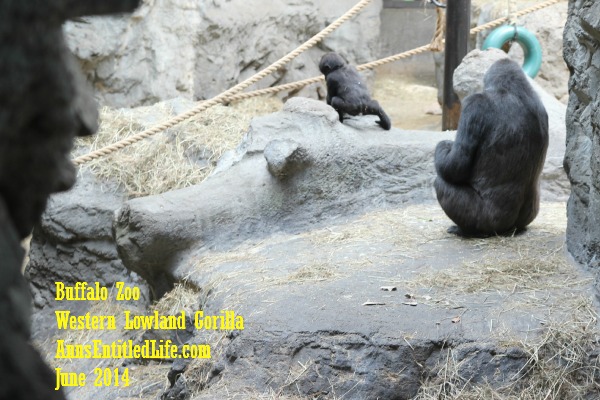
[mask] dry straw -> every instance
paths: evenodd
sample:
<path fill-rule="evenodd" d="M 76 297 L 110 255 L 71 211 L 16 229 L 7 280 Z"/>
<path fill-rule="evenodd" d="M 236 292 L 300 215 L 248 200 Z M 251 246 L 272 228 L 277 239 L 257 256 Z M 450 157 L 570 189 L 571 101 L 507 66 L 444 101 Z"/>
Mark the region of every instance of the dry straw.
<path fill-rule="evenodd" d="M 82 168 L 91 170 L 100 179 L 116 182 L 132 197 L 152 195 L 200 183 L 212 172 L 218 160 L 225 151 L 233 149 L 241 140 L 253 117 L 274 112 L 280 109 L 282 102 L 275 98 L 254 98 L 229 106 L 218 105 L 168 131 L 164 134 L 153 137 L 105 157 L 91 161 Z M 170 107 L 164 103 L 156 106 L 142 108 L 135 111 L 102 109 L 100 130 L 97 135 L 79 139 L 76 144 L 76 152 L 101 148 L 145 128 L 140 121 L 163 118 L 173 113 Z"/>
<path fill-rule="evenodd" d="M 505 345 L 522 349 L 527 358 L 525 365 L 518 373 L 500 387 L 493 387 L 489 384 L 473 384 L 463 377 L 460 372 L 461 362 L 456 360 L 454 352 L 450 349 L 446 351 L 439 364 L 437 374 L 425 382 L 415 400 L 554 400 L 577 399 L 595 399 L 600 390 L 600 365 L 597 354 L 600 336 L 597 324 L 597 314 L 590 298 L 580 297 L 577 305 L 571 309 L 567 317 L 547 321 L 525 341 L 517 339 L 509 341 L 507 337 L 503 338 Z"/>

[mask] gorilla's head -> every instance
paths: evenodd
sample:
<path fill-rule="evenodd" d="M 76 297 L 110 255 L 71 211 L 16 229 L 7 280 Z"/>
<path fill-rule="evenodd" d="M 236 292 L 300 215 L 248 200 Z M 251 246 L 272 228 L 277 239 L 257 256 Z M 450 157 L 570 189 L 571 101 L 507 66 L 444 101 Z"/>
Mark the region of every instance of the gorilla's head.
<path fill-rule="evenodd" d="M 528 86 L 528 81 L 521 67 L 515 62 L 508 58 L 504 58 L 494 62 L 485 74 L 483 81 L 485 90 L 499 90 L 518 91 L 523 85 Z"/>
<path fill-rule="evenodd" d="M 320 71 L 326 76 L 330 73 L 340 68 L 344 67 L 347 63 L 341 56 L 334 52 L 331 52 L 324 55 L 323 56 L 320 61 L 319 66 Z"/>

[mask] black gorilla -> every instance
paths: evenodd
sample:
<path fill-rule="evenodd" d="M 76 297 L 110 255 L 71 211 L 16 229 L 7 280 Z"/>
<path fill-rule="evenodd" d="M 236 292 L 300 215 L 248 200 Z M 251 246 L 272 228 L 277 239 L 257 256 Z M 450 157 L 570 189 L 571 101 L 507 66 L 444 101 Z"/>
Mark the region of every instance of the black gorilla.
<path fill-rule="evenodd" d="M 543 166 L 549 141 L 548 132 L 548 117 L 544 107 L 519 66 L 509 59 L 502 59 L 493 64 L 484 77 L 484 91 L 469 96 L 464 99 L 455 141 L 441 141 L 435 149 L 435 166 L 438 175 L 434 184 L 438 200 L 445 213 L 458 227 L 449 228 L 448 232 L 471 236 L 484 236 L 510 233 L 522 230 L 537 217 L 539 206 L 539 179 Z"/>
<path fill-rule="evenodd" d="M 319 69 L 325 76 L 327 87 L 327 104 L 331 106 L 338 112 L 340 122 L 343 122 L 343 118 L 344 113 L 354 116 L 361 114 L 366 115 L 377 115 L 379 119 L 378 123 L 383 129 L 388 130 L 392 127 L 390 120 L 377 101 L 372 100 L 368 91 L 367 87 L 357 70 L 346 62 L 341 56 L 333 52 L 324 55 L 321 59 L 319 65 Z"/>

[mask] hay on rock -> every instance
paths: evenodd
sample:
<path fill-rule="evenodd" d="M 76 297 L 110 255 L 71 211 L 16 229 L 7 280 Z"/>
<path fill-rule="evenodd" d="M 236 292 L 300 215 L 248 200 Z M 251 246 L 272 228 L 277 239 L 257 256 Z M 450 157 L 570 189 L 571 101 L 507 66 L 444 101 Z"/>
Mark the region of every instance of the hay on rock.
<path fill-rule="evenodd" d="M 245 100 L 229 106 L 217 105 L 194 117 L 166 131 L 82 166 L 101 179 L 115 182 L 123 188 L 130 197 L 138 197 L 156 194 L 201 183 L 213 170 L 223 153 L 238 146 L 253 117 L 278 111 L 282 104 L 279 99 L 262 97 Z M 173 116 L 172 110 L 168 103 L 161 103 L 155 106 L 116 110 L 105 107 L 101 111 L 99 132 L 94 136 L 78 139 L 74 153 L 78 155 L 99 149 L 144 130 Z"/>

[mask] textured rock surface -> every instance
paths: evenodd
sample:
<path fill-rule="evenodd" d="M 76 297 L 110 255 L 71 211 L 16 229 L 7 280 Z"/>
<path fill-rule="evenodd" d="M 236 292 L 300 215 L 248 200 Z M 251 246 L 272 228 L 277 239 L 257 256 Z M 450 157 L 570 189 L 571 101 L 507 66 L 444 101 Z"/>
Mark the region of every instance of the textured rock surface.
<path fill-rule="evenodd" d="M 78 282 L 99 282 L 102 286 L 112 287 L 116 281 L 122 281 L 128 284 L 134 284 L 143 289 L 145 285 L 140 278 L 126 269 L 119 259 L 112 232 L 112 226 L 115 212 L 121 207 L 126 198 L 115 189 L 107 189 L 105 184 L 101 184 L 87 174 L 80 177 L 75 187 L 68 192 L 54 195 L 51 199 L 39 225 L 34 230 L 30 248 L 30 261 L 26 270 L 26 277 L 29 281 L 35 307 L 39 309 L 60 305 L 54 300 L 55 296 L 54 286 L 47 283 L 59 281 L 71 286 Z M 143 298 L 149 299 L 147 289 Z"/>
<path fill-rule="evenodd" d="M 600 96 L 600 50 L 600 2 L 578 0 L 569 2 L 569 17 L 564 36 L 565 59 L 572 73 L 569 83 L 570 94 L 567 117 L 567 148 L 565 160 L 565 167 L 572 185 L 572 192 L 568 205 L 567 243 L 570 252 L 581 262 L 597 268 L 600 267 Z"/>
<path fill-rule="evenodd" d="M 182 253 L 193 247 L 229 246 L 251 237 L 261 237 L 276 231 L 295 231 L 310 225 L 372 207 L 382 207 L 399 204 L 412 200 L 433 200 L 431 182 L 434 176 L 432 161 L 433 148 L 438 141 L 450 137 L 450 133 L 430 132 L 383 131 L 375 123 L 376 117 L 368 116 L 348 120 L 348 124 L 340 124 L 335 111 L 323 102 L 302 98 L 293 98 L 287 102 L 282 112 L 255 119 L 248 134 L 236 153 L 223 158 L 230 166 L 220 166 L 216 173 L 201 185 L 167 193 L 128 201 L 119 214 L 115 229 L 120 255 L 126 265 L 146 278 L 159 293 L 168 288 L 158 287 L 171 280 L 169 271 L 178 261 Z M 269 171 L 263 150 L 283 142 L 295 141 L 304 151 L 293 175 L 280 182 Z"/>
<path fill-rule="evenodd" d="M 132 17 L 87 18 L 82 22 L 70 22 L 64 27 L 69 45 L 79 59 L 84 70 L 95 85 L 96 92 L 102 103 L 117 107 L 135 106 L 178 97 L 193 99 L 211 98 L 274 62 L 307 40 L 356 4 L 356 0 L 346 0 L 334 2 L 278 0 L 265 3 L 261 0 L 220 0 L 205 2 L 182 0 L 147 0 Z M 360 15 L 345 24 L 324 40 L 322 44 L 304 53 L 283 69 L 257 84 L 261 87 L 293 81 L 320 74 L 317 67 L 319 59 L 325 51 L 334 50 L 343 54 L 354 64 L 375 60 L 378 53 L 378 41 L 382 0 L 374 0 Z M 314 85 L 299 92 L 305 96 L 318 96 Z"/>
<path fill-rule="evenodd" d="M 307 167 L 311 162 L 310 158 L 306 156 L 306 151 L 300 147 L 298 143 L 290 139 L 286 140 L 274 140 L 268 143 L 264 150 L 264 155 L 269 172 L 275 176 L 283 179 L 292 175 Z"/>
<path fill-rule="evenodd" d="M 340 218 L 321 229 L 314 227 L 300 234 L 276 233 L 265 239 L 250 240 L 227 251 L 203 250 L 181 262 L 174 275 L 211 291 L 203 309 L 210 315 L 227 308 L 245 317 L 245 330 L 233 332 L 219 342 L 205 372 L 206 386 L 194 399 L 217 399 L 219 394 L 264 393 L 271 390 L 281 395 L 334 398 L 342 393 L 346 399 L 413 399 L 423 380 L 443 374 L 449 358 L 464 382 L 495 387 L 508 385 L 522 376 L 529 355 L 522 348 L 505 345 L 532 339 L 540 326 L 538 320 L 563 320 L 570 317 L 560 313 L 558 305 L 579 296 L 594 297 L 589 273 L 581 273 L 574 265 L 568 267 L 580 283 L 563 285 L 572 280 L 561 273 L 544 274 L 553 284 L 536 283 L 535 293 L 545 300 L 532 303 L 527 300 L 532 288 L 512 281 L 482 292 L 464 270 L 465 264 L 480 267 L 475 276 L 488 268 L 494 269 L 518 259 L 515 249 L 543 253 L 561 248 L 564 240 L 564 207 L 542 203 L 541 215 L 523 236 L 483 241 L 461 240 L 445 232 L 449 222 L 437 205 L 403 205 L 388 211 L 367 212 L 357 218 Z M 562 227 L 550 229 L 545 214 L 550 215 L 562 211 Z M 192 343 L 207 343 L 207 332 L 199 331 Z M 449 285 L 433 280 L 419 281 L 419 276 L 431 274 Z M 382 286 L 395 286 L 397 290 L 389 292 L 380 290 Z M 194 376 L 193 367 L 189 366 L 185 377 Z M 456 286 L 444 277 L 457 277 Z M 484 273 L 480 278 L 497 280 Z M 544 244 L 536 240 L 542 236 Z"/>
<path fill-rule="evenodd" d="M 182 298 L 181 307 L 204 310 L 205 315 L 219 315 L 221 310 L 233 310 L 244 318 L 244 330 L 227 332 L 199 329 L 190 337 L 177 332 L 178 343 L 211 344 L 211 360 L 128 363 L 135 381 L 129 388 L 71 388 L 72 399 L 83 400 L 102 398 L 158 398 L 156 391 L 163 391 L 168 381 L 172 386 L 161 399 L 219 399 L 260 398 L 276 392 L 278 398 L 338 398 L 341 392 L 348 400 L 412 399 L 425 379 L 444 378 L 449 367 L 461 389 L 466 381 L 486 387 L 505 387 L 521 377 L 531 354 L 519 344 L 533 339 L 550 323 L 569 321 L 572 304 L 585 308 L 594 295 L 589 272 L 584 271 L 557 256 L 564 242 L 564 203 L 541 203 L 541 214 L 522 236 L 483 240 L 463 240 L 445 232 L 450 222 L 437 204 L 403 204 L 387 210 L 366 211 L 356 216 L 343 216 L 306 227 L 302 232 L 279 232 L 248 239 L 225 250 L 202 248 L 184 258 L 173 272 L 174 280 L 184 281 L 197 290 L 191 304 Z M 96 331 L 93 337 L 106 341 L 139 338 L 142 332 Z M 94 368 L 97 360 L 73 360 L 68 367 L 79 370 Z M 537 267 L 543 270 L 511 267 L 524 257 L 529 264 L 535 256 Z M 144 332 L 142 337 L 164 337 L 165 332 Z M 396 291 L 381 291 L 382 286 L 396 286 Z M 553 254 L 550 262 L 536 259 Z M 52 351 L 53 343 L 48 340 L 44 346 Z M 552 351 L 551 358 L 561 357 Z"/>
<path fill-rule="evenodd" d="M 591 297 L 590 275 L 563 261 L 549 263 L 551 270 L 536 277 L 536 298 L 544 300 L 531 304 L 531 285 L 510 283 L 481 289 L 469 282 L 480 273 L 465 273 L 464 266 L 475 266 L 476 271 L 493 271 L 524 256 L 541 257 L 560 254 L 564 237 L 564 222 L 557 228 L 551 220 L 564 215 L 564 204 L 542 203 L 540 216 L 522 236 L 465 241 L 445 232 L 450 222 L 435 202 L 431 185 L 434 177 L 433 150 L 439 140 L 453 137 L 451 132 L 382 131 L 375 123 L 376 117 L 355 117 L 340 125 L 335 111 L 324 103 L 300 97 L 289 100 L 281 112 L 255 119 L 239 148 L 223 158 L 218 170 L 201 185 L 126 202 L 118 213 L 114 228 L 119 255 L 125 265 L 149 281 L 157 297 L 169 290 L 174 282 L 186 282 L 199 292 L 194 304 L 208 315 L 218 315 L 221 310 L 233 310 L 246 319 L 245 330 L 226 333 L 198 330 L 191 339 L 176 332 L 177 339 L 197 344 L 214 343 L 211 360 L 185 365 L 175 362 L 167 375 L 168 363 L 161 365 L 161 374 L 151 376 L 152 365 L 134 365 L 144 385 L 132 385 L 127 391 L 133 398 L 164 386 L 168 375 L 171 386 L 162 399 L 192 399 L 253 398 L 247 393 L 332 397 L 344 394 L 346 399 L 413 398 L 424 379 L 443 376 L 447 359 L 455 360 L 462 380 L 499 387 L 519 377 L 529 356 L 521 349 L 504 346 L 497 338 L 510 332 L 516 342 L 532 337 L 541 320 L 568 318 L 561 311 L 569 301 L 588 301 Z M 91 189 L 76 188 L 72 198 L 95 206 L 85 214 L 102 213 L 101 227 L 120 197 L 90 192 L 99 204 L 84 198 Z M 45 219 L 46 231 L 58 231 L 52 222 L 67 221 L 78 206 L 58 203 L 69 198 L 62 194 L 51 202 L 52 215 Z M 464 274 L 450 289 L 436 290 L 420 276 L 431 273 L 444 277 Z M 116 393 L 91 387 L 71 389 L 76 399 L 91 399 Z M 119 332 L 98 332 L 102 340 L 120 340 Z M 87 230 L 70 221 L 68 232 L 76 231 L 85 237 Z M 77 360 L 73 368 L 91 368 L 90 360 Z M 87 257 L 83 243 L 74 240 L 70 245 Z M 395 292 L 383 292 L 380 286 L 397 285 Z M 190 381 L 201 375 L 200 388 Z M 113 248 L 109 238 L 104 237 L 105 246 Z M 368 300 L 380 305 L 365 306 Z"/>

